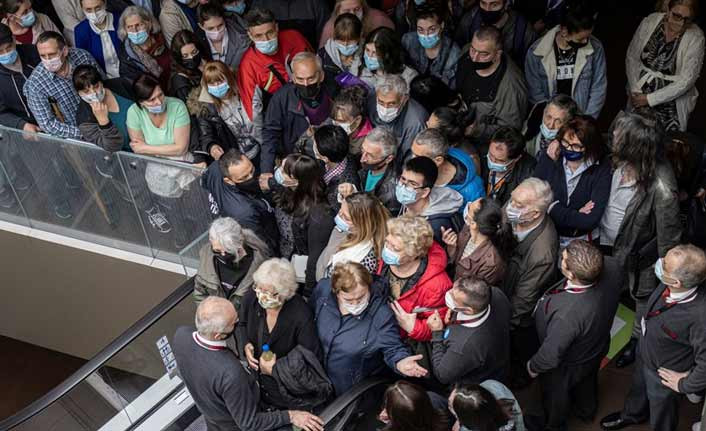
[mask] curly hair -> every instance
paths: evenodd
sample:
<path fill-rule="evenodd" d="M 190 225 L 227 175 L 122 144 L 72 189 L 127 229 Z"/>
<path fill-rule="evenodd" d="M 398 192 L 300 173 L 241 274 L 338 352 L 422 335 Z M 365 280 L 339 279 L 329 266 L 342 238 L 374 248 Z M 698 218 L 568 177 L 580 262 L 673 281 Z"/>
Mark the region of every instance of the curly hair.
<path fill-rule="evenodd" d="M 404 215 L 400 217 L 389 219 L 387 223 L 388 234 L 396 237 L 402 240 L 403 244 L 403 253 L 408 256 L 413 257 L 420 257 L 427 254 L 433 242 L 433 229 L 427 220 L 424 217 Z"/>
<path fill-rule="evenodd" d="M 364 285 L 370 287 L 373 281 L 372 276 L 366 268 L 361 264 L 357 262 L 348 262 L 335 265 L 331 278 L 331 289 L 334 294 L 341 292 L 350 292 L 360 285 Z"/>

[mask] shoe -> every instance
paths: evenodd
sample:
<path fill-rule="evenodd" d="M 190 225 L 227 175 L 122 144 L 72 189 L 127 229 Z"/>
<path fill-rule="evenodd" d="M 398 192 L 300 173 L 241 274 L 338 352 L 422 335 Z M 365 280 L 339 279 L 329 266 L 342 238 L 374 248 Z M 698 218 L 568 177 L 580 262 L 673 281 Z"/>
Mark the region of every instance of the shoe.
<path fill-rule="evenodd" d="M 637 338 L 631 338 L 626 346 L 618 358 L 616 362 L 616 368 L 622 368 L 626 367 L 630 365 L 634 362 L 636 357 Z"/>
<path fill-rule="evenodd" d="M 600 423 L 603 430 L 617 430 L 622 429 L 629 426 L 637 424 L 638 422 L 632 420 L 628 420 L 621 417 L 621 412 L 615 412 L 606 416 L 602 419 Z"/>
<path fill-rule="evenodd" d="M 54 212 L 57 217 L 62 220 L 66 220 L 71 218 L 73 215 L 71 211 L 70 205 L 66 202 L 63 203 L 58 205 L 54 208 Z"/>
<path fill-rule="evenodd" d="M 171 225 L 164 214 L 159 209 L 156 205 L 150 209 L 146 211 L 150 225 L 160 233 L 169 233 L 172 229 Z"/>
<path fill-rule="evenodd" d="M 10 209 L 14 207 L 17 203 L 14 195 L 11 190 L 7 187 L 3 187 L 0 191 L 0 207 L 6 209 Z"/>
<path fill-rule="evenodd" d="M 701 422 L 697 422 L 692 425 L 692 431 L 700 431 L 701 427 Z"/>

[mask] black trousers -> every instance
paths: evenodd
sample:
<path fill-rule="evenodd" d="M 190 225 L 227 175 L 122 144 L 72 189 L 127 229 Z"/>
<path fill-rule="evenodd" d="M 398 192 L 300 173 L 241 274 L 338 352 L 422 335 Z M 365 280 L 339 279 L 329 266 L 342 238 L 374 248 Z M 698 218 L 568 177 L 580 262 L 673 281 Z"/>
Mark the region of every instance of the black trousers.
<path fill-rule="evenodd" d="M 564 365 L 549 372 L 540 375 L 541 388 L 545 418 L 545 430 L 556 431 L 564 431 L 568 430 L 567 422 L 572 406 L 574 415 L 583 420 L 591 420 L 596 414 L 598 401 L 597 396 L 597 382 L 602 356 L 584 364 L 570 366 Z"/>
<path fill-rule="evenodd" d="M 510 375 L 511 380 L 515 380 L 519 378 L 529 378 L 526 369 L 527 361 L 538 351 L 540 344 L 534 325 L 526 327 L 518 327 L 512 328 L 510 332 L 511 354 L 511 366 Z"/>
<path fill-rule="evenodd" d="M 642 362 L 638 345 L 638 356 L 633 376 L 631 388 L 625 401 L 622 418 L 644 423 L 649 418 L 650 427 L 654 431 L 672 431 L 677 429 L 678 423 L 678 408 L 679 394 L 662 384 L 656 370 L 648 369 Z"/>

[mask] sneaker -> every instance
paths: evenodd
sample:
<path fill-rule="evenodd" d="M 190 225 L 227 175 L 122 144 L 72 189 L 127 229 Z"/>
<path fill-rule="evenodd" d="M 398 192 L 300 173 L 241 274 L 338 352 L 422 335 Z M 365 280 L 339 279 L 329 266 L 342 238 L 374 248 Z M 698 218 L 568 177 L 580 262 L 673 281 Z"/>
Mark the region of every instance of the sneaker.
<path fill-rule="evenodd" d="M 70 219 L 73 215 L 71 211 L 70 204 L 69 206 L 68 202 L 62 202 L 64 203 L 58 205 L 54 208 L 54 212 L 56 216 L 60 219 L 65 220 Z"/>
<path fill-rule="evenodd" d="M 16 204 L 16 200 L 14 195 L 9 187 L 3 187 L 0 191 L 0 207 L 7 209 L 13 208 Z"/>
<path fill-rule="evenodd" d="M 171 225 L 164 214 L 159 210 L 158 206 L 154 205 L 150 210 L 145 211 L 148 217 L 148 219 L 152 227 L 161 233 L 166 233 L 170 232 L 172 228 Z"/>

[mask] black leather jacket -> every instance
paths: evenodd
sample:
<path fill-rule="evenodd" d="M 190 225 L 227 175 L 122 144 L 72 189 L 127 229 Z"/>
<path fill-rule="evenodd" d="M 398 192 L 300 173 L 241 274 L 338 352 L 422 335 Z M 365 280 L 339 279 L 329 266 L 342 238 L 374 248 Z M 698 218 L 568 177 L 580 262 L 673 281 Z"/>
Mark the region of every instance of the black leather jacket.
<path fill-rule="evenodd" d="M 397 200 L 395 191 L 398 174 L 394 166 L 394 160 L 388 166 L 382 178 L 378 182 L 372 191 L 372 192 L 393 215 L 398 214 L 401 208 L 401 204 Z M 364 189 L 365 187 L 368 170 L 362 169 L 358 171 L 361 188 Z"/>

